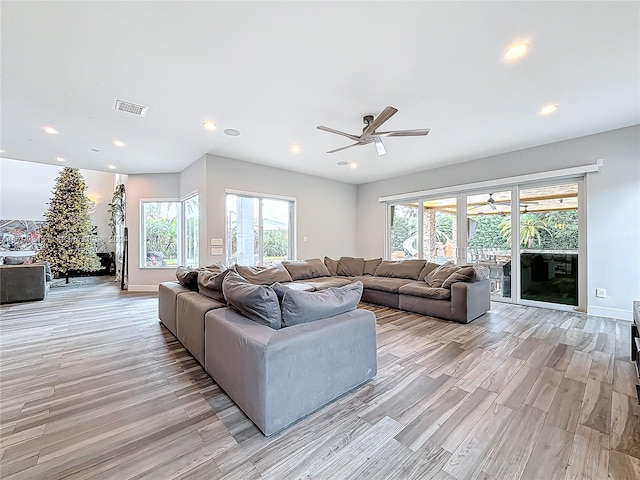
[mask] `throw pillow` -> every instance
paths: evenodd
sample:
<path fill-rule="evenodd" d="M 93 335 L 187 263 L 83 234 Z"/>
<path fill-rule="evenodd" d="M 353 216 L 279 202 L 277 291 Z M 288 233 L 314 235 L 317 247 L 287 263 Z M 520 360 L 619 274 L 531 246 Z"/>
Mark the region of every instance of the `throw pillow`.
<path fill-rule="evenodd" d="M 188 267 L 182 266 L 178 266 L 175 274 L 177 279 L 180 284 L 193 291 L 198 291 L 198 270 Z"/>
<path fill-rule="evenodd" d="M 453 283 L 462 282 L 469 282 L 473 280 L 475 276 L 475 269 L 471 266 L 463 267 L 454 272 L 448 277 L 444 281 L 441 286 L 441 287 L 446 289 L 450 288 Z"/>
<path fill-rule="evenodd" d="M 338 261 L 325 256 L 324 259 L 324 263 L 331 276 L 337 276 Z"/>
<path fill-rule="evenodd" d="M 375 271 L 375 276 L 384 277 L 401 278 L 417 280 L 421 271 L 425 266 L 425 260 L 411 259 L 406 260 L 390 261 L 382 261 Z"/>
<path fill-rule="evenodd" d="M 380 264 L 382 262 L 382 258 L 375 258 L 377 259 L 373 259 L 365 260 L 364 265 L 363 271 L 363 275 L 369 275 L 373 276 L 374 275 L 377 268 Z"/>
<path fill-rule="evenodd" d="M 341 287 L 331 287 L 321 291 L 313 292 L 298 291 L 290 289 L 285 292 L 282 302 L 282 323 L 284 327 L 310 322 L 333 316 L 350 311 L 355 310 L 362 296 L 363 286 L 362 282 L 358 281 Z"/>
<path fill-rule="evenodd" d="M 15 256 L 5 256 L 4 259 L 4 264 L 7 265 L 21 265 L 25 262 L 23 257 Z"/>
<path fill-rule="evenodd" d="M 277 296 L 272 287 L 261 285 L 254 285 L 250 283 L 235 272 L 229 272 L 225 277 L 222 285 L 223 293 L 229 307 L 255 322 L 276 329 L 281 329 L 281 311 Z"/>
<path fill-rule="evenodd" d="M 203 295 L 216 301 L 225 302 L 222 288 L 223 280 L 232 270 L 228 269 L 222 272 L 215 272 L 204 269 L 198 272 L 197 283 L 198 281 L 198 291 Z"/>
<path fill-rule="evenodd" d="M 426 276 L 434 270 L 440 266 L 437 263 L 427 262 L 425 266 L 421 271 L 419 275 L 419 280 L 424 280 Z"/>
<path fill-rule="evenodd" d="M 300 261 L 285 261 L 281 263 L 287 270 L 294 281 L 322 277 L 331 276 L 323 261 L 318 258 L 313 258 Z"/>
<path fill-rule="evenodd" d="M 289 273 L 282 264 L 278 263 L 268 267 L 235 265 L 235 269 L 241 276 L 252 284 L 261 285 L 269 285 L 278 282 L 291 282 L 292 279 Z"/>
<path fill-rule="evenodd" d="M 345 257 L 341 257 L 339 261 L 338 260 L 337 274 L 341 276 L 359 276 L 363 275 L 365 259 L 363 258 Z"/>
<path fill-rule="evenodd" d="M 285 293 L 289 290 L 290 290 L 289 287 L 288 287 L 277 282 L 273 284 L 272 283 L 271 287 L 274 291 L 275 292 L 279 302 L 281 305 Z"/>
<path fill-rule="evenodd" d="M 460 267 L 454 265 L 453 262 L 447 262 L 437 268 L 431 272 L 425 277 L 425 281 L 430 287 L 437 288 L 441 288 L 444 281 L 452 274 L 456 271 L 460 269 Z"/>

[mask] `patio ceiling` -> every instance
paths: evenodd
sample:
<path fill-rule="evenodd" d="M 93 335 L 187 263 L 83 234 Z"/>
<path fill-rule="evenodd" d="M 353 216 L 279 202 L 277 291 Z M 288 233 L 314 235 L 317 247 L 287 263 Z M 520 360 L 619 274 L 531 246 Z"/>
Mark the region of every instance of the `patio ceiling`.
<path fill-rule="evenodd" d="M 578 209 L 578 187 L 577 182 L 559 185 L 539 186 L 520 189 L 520 213 L 529 213 L 574 210 Z M 469 216 L 484 215 L 503 215 L 511 213 L 511 189 L 497 190 L 491 193 L 494 203 L 495 209 L 488 203 L 489 193 L 474 194 L 467 196 L 467 212 Z M 457 202 L 455 196 L 446 198 L 430 199 L 424 201 L 424 208 L 456 214 Z M 418 207 L 418 203 L 414 202 L 406 204 Z"/>

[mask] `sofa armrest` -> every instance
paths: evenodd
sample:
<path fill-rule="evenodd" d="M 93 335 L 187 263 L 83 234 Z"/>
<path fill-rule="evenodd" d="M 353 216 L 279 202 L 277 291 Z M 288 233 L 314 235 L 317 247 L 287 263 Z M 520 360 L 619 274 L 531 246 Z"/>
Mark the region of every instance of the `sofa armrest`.
<path fill-rule="evenodd" d="M 490 302 L 491 292 L 489 278 L 483 280 L 468 282 L 458 282 L 451 285 L 451 312 L 453 320 L 463 323 L 468 323 L 486 312 L 490 309 Z"/>
<path fill-rule="evenodd" d="M 371 378 L 377 373 L 376 352 L 376 322 L 374 313 L 364 310 L 356 310 L 325 319 L 275 330 L 256 323 L 227 308 L 208 312 L 205 321 L 205 369 L 266 436 L 275 433 Z"/>

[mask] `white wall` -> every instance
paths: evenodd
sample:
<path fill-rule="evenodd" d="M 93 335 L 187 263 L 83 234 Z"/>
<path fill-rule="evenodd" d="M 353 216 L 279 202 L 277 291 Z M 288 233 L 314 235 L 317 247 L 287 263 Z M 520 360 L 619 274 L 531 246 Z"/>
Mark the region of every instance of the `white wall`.
<path fill-rule="evenodd" d="M 297 212 L 297 258 L 352 256 L 356 254 L 356 186 L 344 183 L 218 156 L 206 155 L 179 174 L 130 175 L 127 196 L 127 225 L 129 229 L 129 291 L 155 290 L 160 282 L 175 279 L 175 269 L 148 269 L 139 267 L 140 233 L 140 198 L 179 198 L 198 190 L 200 197 L 201 226 L 200 245 L 200 264 L 204 265 L 225 260 L 224 256 L 210 256 L 209 238 L 225 238 L 225 189 L 230 189 L 296 198 Z"/>
<path fill-rule="evenodd" d="M 179 189 L 181 199 L 196 192 L 199 194 L 199 256 L 201 265 L 205 265 L 209 264 L 202 260 L 206 258 L 208 250 L 207 229 L 207 197 L 206 157 L 204 156 L 180 173 L 180 185 Z"/>
<path fill-rule="evenodd" d="M 5 219 L 36 220 L 45 220 L 44 215 L 48 207 L 47 203 L 51 200 L 56 178 L 62 170 L 62 166 L 51 165 L 1 158 L 0 165 L 1 188 L 0 193 L 0 218 Z M 92 223 L 97 226 L 99 236 L 105 239 L 109 251 L 113 251 L 113 244 L 108 243 L 111 234 L 108 224 L 108 204 L 111 200 L 114 188 L 114 174 L 90 170 L 79 169 L 87 185 L 86 195 L 96 202 L 96 211 L 91 213 Z"/>
<path fill-rule="evenodd" d="M 132 291 L 156 291 L 160 282 L 175 280 L 175 268 L 140 268 L 140 242 L 141 238 L 140 225 L 140 199 L 180 199 L 180 174 L 174 174 L 144 174 L 128 176 L 128 190 L 126 194 L 126 225 L 128 229 L 128 288 Z"/>
<path fill-rule="evenodd" d="M 208 238 L 225 238 L 225 189 L 232 189 L 258 193 L 292 197 L 296 199 L 297 221 L 296 242 L 298 259 L 329 256 L 336 258 L 343 256 L 352 256 L 356 254 L 356 209 L 357 187 L 353 185 L 289 171 L 217 156 L 206 155 L 206 164 L 208 193 L 207 204 L 207 226 Z M 206 257 L 201 258 L 201 263 L 210 263 L 214 261 L 225 261 L 223 256 L 212 257 L 208 251 Z"/>
<path fill-rule="evenodd" d="M 384 255 L 385 206 L 377 201 L 379 197 L 554 170 L 595 163 L 598 158 L 604 158 L 604 165 L 597 174 L 589 174 L 586 182 L 587 234 L 587 265 L 588 313 L 630 319 L 633 299 L 640 299 L 640 126 L 635 126 L 527 149 L 362 185 L 358 186 L 357 217 L 357 250 L 359 255 L 368 258 Z M 603 299 L 595 297 L 595 287 L 606 289 L 608 297 Z"/>

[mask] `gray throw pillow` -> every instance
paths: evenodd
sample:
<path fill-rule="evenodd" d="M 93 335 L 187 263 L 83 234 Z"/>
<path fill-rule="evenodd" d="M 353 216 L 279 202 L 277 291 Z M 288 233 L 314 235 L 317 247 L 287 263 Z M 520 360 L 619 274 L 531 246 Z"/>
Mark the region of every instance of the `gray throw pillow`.
<path fill-rule="evenodd" d="M 282 302 L 282 326 L 286 327 L 330 317 L 356 309 L 362 295 L 363 287 L 362 282 L 358 281 L 341 287 L 332 287 L 316 292 L 299 291 L 288 289 L 284 294 Z"/>
<path fill-rule="evenodd" d="M 439 264 L 434 263 L 430 262 L 427 262 L 425 266 L 421 271 L 419 275 L 419 280 L 425 280 L 426 276 L 440 266 Z"/>
<path fill-rule="evenodd" d="M 475 271 L 473 266 L 468 266 L 466 267 L 462 267 L 457 270 L 447 277 L 444 281 L 441 287 L 446 289 L 451 287 L 452 283 L 463 282 L 468 282 L 472 281 L 475 277 Z"/>
<path fill-rule="evenodd" d="M 430 287 L 437 288 L 441 288 L 443 283 L 449 276 L 461 268 L 453 264 L 453 262 L 447 262 L 437 268 L 431 272 L 425 277 L 425 281 Z"/>
<path fill-rule="evenodd" d="M 376 269 L 380 264 L 382 262 L 382 258 L 375 258 L 377 259 L 373 259 L 365 260 L 364 264 L 363 275 L 369 275 L 373 276 L 375 273 Z"/>
<path fill-rule="evenodd" d="M 7 265 L 20 265 L 24 264 L 24 257 L 16 256 L 5 256 L 4 259 L 4 264 Z"/>
<path fill-rule="evenodd" d="M 178 266 L 176 270 L 176 277 L 179 283 L 189 289 L 193 291 L 198 291 L 198 270 L 188 267 L 182 266 Z"/>
<path fill-rule="evenodd" d="M 235 272 L 229 272 L 225 277 L 223 281 L 222 288 L 224 296 L 229 307 L 255 322 L 276 329 L 281 329 L 281 312 L 279 303 L 275 292 L 271 287 L 262 285 L 254 285 L 250 283 Z"/>
<path fill-rule="evenodd" d="M 235 265 L 235 270 L 244 278 L 252 284 L 261 285 L 270 285 L 276 282 L 291 282 L 292 279 L 289 273 L 282 264 L 278 263 L 268 267 Z"/>
<path fill-rule="evenodd" d="M 324 259 L 324 263 L 331 276 L 337 276 L 338 261 L 325 256 Z"/>
<path fill-rule="evenodd" d="M 203 295 L 216 301 L 225 303 L 225 299 L 222 290 L 223 281 L 229 272 L 233 272 L 230 268 L 222 272 L 211 271 L 205 268 L 199 271 L 197 279 L 198 283 L 198 291 Z"/>
<path fill-rule="evenodd" d="M 345 257 L 341 257 L 338 263 L 337 274 L 341 276 L 361 276 L 363 275 L 365 259 L 363 258 Z"/>
<path fill-rule="evenodd" d="M 327 268 L 321 259 L 316 258 L 299 261 L 283 261 L 282 264 L 287 270 L 294 281 L 322 277 L 331 276 Z"/>

